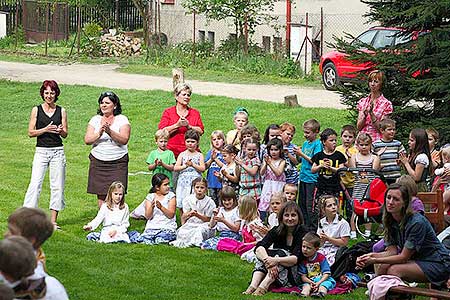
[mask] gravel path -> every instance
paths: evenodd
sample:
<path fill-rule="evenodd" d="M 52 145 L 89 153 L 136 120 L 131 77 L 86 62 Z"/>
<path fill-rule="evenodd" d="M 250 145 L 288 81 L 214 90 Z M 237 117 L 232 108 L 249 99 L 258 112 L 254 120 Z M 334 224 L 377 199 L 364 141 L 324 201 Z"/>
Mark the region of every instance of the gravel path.
<path fill-rule="evenodd" d="M 157 90 L 172 91 L 172 79 L 165 77 L 121 73 L 115 70 L 120 66 L 112 64 L 97 65 L 87 64 L 53 64 L 41 65 L 22 63 L 0 61 L 0 78 L 23 82 L 41 82 L 46 79 L 53 79 L 62 84 L 75 84 L 105 87 L 112 89 L 116 88 L 125 89 L 148 90 Z M 293 86 L 275 85 L 236 84 L 229 83 L 207 82 L 195 80 L 189 80 L 195 93 L 203 95 L 213 95 L 244 99 L 256 99 L 266 101 L 282 103 L 286 95 L 297 95 L 300 105 L 307 107 L 314 107 L 345 108 L 339 101 L 340 98 L 338 94 L 321 88 L 297 88 Z"/>

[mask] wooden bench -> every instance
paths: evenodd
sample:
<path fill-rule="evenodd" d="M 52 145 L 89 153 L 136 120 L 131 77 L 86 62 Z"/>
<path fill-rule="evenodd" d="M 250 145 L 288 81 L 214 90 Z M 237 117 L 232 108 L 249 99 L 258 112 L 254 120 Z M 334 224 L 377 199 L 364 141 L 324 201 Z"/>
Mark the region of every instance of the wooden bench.
<path fill-rule="evenodd" d="M 443 198 L 442 192 L 440 189 L 434 192 L 419 192 L 417 196 L 423 203 L 425 208 L 425 215 L 430 222 L 434 226 L 436 233 L 440 233 L 445 227 L 444 217 Z"/>
<path fill-rule="evenodd" d="M 429 297 L 433 297 L 439 299 L 448 299 L 450 300 L 450 293 L 448 292 L 438 290 L 422 288 L 414 287 L 401 286 L 397 286 L 395 287 L 390 287 L 389 291 L 397 294 L 410 295 L 422 296 Z M 360 287 L 367 288 L 367 283 L 363 282 L 358 282 L 358 286 Z"/>

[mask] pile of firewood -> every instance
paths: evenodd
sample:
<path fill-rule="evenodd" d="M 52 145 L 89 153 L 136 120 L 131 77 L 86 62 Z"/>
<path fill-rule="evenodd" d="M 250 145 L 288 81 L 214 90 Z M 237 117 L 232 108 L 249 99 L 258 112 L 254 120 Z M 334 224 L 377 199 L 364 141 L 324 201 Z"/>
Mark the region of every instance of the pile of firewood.
<path fill-rule="evenodd" d="M 108 33 L 101 36 L 100 39 L 102 56 L 118 57 L 131 56 L 136 56 L 140 55 L 142 50 L 140 38 L 135 38 L 127 36 L 121 33 L 115 35 Z"/>

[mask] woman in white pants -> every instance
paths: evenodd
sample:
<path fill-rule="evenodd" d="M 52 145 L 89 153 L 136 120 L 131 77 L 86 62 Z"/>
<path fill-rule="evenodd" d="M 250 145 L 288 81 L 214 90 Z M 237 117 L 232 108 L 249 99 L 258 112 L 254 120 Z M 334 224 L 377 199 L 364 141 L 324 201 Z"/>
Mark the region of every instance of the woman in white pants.
<path fill-rule="evenodd" d="M 40 89 L 40 94 L 43 100 L 43 104 L 33 107 L 31 112 L 28 130 L 29 137 L 36 137 L 37 141 L 32 170 L 31 179 L 25 196 L 24 203 L 24 207 L 38 207 L 38 202 L 43 182 L 47 168 L 49 168 L 50 186 L 51 192 L 50 199 L 51 221 L 58 230 L 57 219 L 59 211 L 63 209 L 65 205 L 64 196 L 65 174 L 66 160 L 61 137 L 66 138 L 68 133 L 67 120 L 67 115 L 65 110 L 56 104 L 60 91 L 57 83 L 53 80 L 45 80 Z"/>

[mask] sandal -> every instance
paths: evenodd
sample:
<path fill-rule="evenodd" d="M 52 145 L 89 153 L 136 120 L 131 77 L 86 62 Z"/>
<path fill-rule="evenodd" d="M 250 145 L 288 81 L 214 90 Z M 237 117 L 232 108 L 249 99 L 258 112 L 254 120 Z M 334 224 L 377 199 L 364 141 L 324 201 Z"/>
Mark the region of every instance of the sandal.
<path fill-rule="evenodd" d="M 257 296 L 261 296 L 267 293 L 267 289 L 260 287 L 258 287 L 253 293 L 252 295 Z"/>
<path fill-rule="evenodd" d="M 252 286 L 250 286 L 243 292 L 241 293 L 244 295 L 248 295 L 253 294 L 254 291 L 255 293 L 256 288 Z"/>

